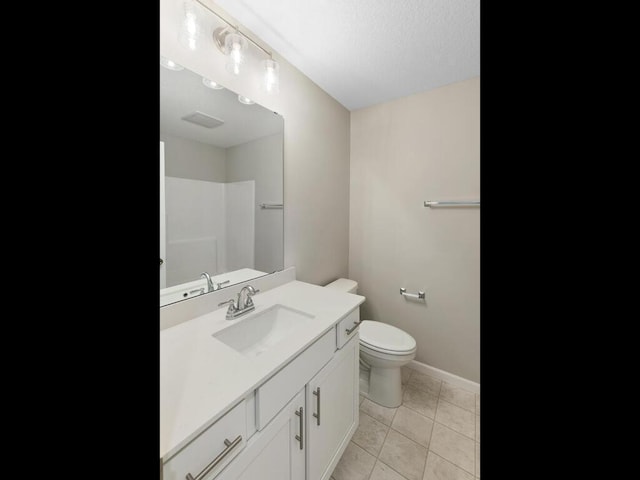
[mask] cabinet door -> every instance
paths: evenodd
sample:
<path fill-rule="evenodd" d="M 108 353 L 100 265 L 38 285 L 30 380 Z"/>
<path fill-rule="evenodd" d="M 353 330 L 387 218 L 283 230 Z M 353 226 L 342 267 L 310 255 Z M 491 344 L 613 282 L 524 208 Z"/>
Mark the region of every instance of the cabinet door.
<path fill-rule="evenodd" d="M 244 452 L 237 457 L 215 480 L 305 480 L 305 470 L 306 431 L 304 431 L 305 402 L 305 391 L 303 388 L 262 431 L 255 434 L 248 442 Z M 301 417 L 297 414 L 302 414 L 302 423 Z M 300 431 L 302 425 L 303 431 Z"/>
<path fill-rule="evenodd" d="M 332 360 L 308 383 L 306 391 L 307 403 L 307 480 L 329 480 L 330 476 L 358 425 L 358 373 L 359 335 L 355 335 L 341 350 L 337 351 Z"/>

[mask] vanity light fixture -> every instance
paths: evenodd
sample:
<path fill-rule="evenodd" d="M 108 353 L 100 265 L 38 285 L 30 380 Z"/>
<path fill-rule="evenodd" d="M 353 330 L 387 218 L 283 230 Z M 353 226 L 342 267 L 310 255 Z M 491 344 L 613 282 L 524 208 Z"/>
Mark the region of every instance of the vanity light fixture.
<path fill-rule="evenodd" d="M 262 62 L 264 73 L 262 85 L 263 90 L 269 94 L 279 94 L 279 64 L 273 58 L 273 54 L 265 49 L 253 40 L 239 30 L 239 27 L 233 25 L 200 0 L 191 0 L 198 3 L 207 10 L 215 15 L 227 25 L 227 26 L 216 28 L 213 33 L 213 40 L 218 49 L 228 57 L 226 67 L 229 72 L 235 75 L 239 75 L 241 67 L 245 61 L 247 47 L 249 42 L 266 54 L 269 58 Z"/>
<path fill-rule="evenodd" d="M 224 36 L 224 44 L 223 51 L 228 58 L 226 65 L 226 70 L 235 75 L 240 75 L 240 66 L 244 63 L 245 57 L 244 51 L 247 49 L 247 42 L 245 38 L 236 32 L 227 32 Z"/>
<path fill-rule="evenodd" d="M 199 43 L 202 36 L 202 28 L 199 23 L 197 17 L 197 8 L 194 0 L 185 0 L 183 3 L 183 7 L 184 15 L 182 23 L 179 30 L 179 42 L 190 50 L 195 51 Z"/>
<path fill-rule="evenodd" d="M 251 105 L 255 103 L 254 101 L 247 97 L 242 95 L 238 95 L 238 101 L 243 104 L 247 105 Z"/>
<path fill-rule="evenodd" d="M 223 86 L 213 81 L 203 77 L 202 80 L 203 84 L 207 87 L 215 90 L 219 90 L 224 88 Z"/>
<path fill-rule="evenodd" d="M 160 57 L 160 65 L 170 70 L 175 71 L 180 71 L 184 69 L 182 66 L 165 57 L 161 56 Z"/>
<path fill-rule="evenodd" d="M 265 70 L 263 84 L 263 89 L 269 94 L 279 94 L 279 64 L 271 58 L 262 62 Z"/>

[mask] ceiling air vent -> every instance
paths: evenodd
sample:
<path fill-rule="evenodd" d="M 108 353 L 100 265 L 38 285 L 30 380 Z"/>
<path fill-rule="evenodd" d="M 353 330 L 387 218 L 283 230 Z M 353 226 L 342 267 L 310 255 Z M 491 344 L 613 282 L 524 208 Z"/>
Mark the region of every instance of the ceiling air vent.
<path fill-rule="evenodd" d="M 182 117 L 181 118 L 186 121 L 202 126 L 206 128 L 214 128 L 224 124 L 224 121 L 201 112 L 197 111 Z"/>

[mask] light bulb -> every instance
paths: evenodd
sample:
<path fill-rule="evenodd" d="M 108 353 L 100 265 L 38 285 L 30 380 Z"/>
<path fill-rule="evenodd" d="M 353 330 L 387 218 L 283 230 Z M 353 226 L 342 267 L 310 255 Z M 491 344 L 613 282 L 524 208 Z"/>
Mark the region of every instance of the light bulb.
<path fill-rule="evenodd" d="M 255 103 L 254 101 L 247 97 L 242 95 L 238 95 L 238 101 L 246 105 L 251 105 Z"/>
<path fill-rule="evenodd" d="M 196 50 L 202 34 L 201 28 L 198 22 L 196 6 L 192 0 L 188 0 L 183 3 L 184 16 L 179 31 L 179 42 L 184 46 L 191 50 Z"/>
<path fill-rule="evenodd" d="M 183 70 L 184 67 L 165 57 L 161 56 L 160 57 L 160 62 L 161 66 L 173 71 L 178 71 Z"/>
<path fill-rule="evenodd" d="M 265 70 L 263 84 L 263 88 L 267 93 L 272 94 L 279 94 L 279 64 L 272 59 L 268 59 L 263 61 L 263 65 Z"/>
<path fill-rule="evenodd" d="M 244 51 L 247 45 L 246 39 L 238 33 L 228 33 L 225 38 L 224 52 L 228 57 L 226 67 L 229 72 L 235 75 L 239 75 L 240 71 L 240 67 L 244 61 Z"/>
<path fill-rule="evenodd" d="M 203 80 L 203 84 L 209 88 L 216 90 L 219 90 L 224 88 L 223 86 L 213 81 L 203 77 L 202 82 Z"/>

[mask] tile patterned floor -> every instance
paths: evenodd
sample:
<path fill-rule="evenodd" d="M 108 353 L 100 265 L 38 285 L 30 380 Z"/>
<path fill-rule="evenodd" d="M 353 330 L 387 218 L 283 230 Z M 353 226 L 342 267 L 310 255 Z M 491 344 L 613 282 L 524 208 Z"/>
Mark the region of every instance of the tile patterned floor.
<path fill-rule="evenodd" d="M 480 478 L 480 395 L 468 391 L 403 366 L 402 372 L 403 390 L 403 403 L 397 408 L 382 407 L 361 396 L 359 426 L 331 476 L 331 480 L 475 480 Z"/>

